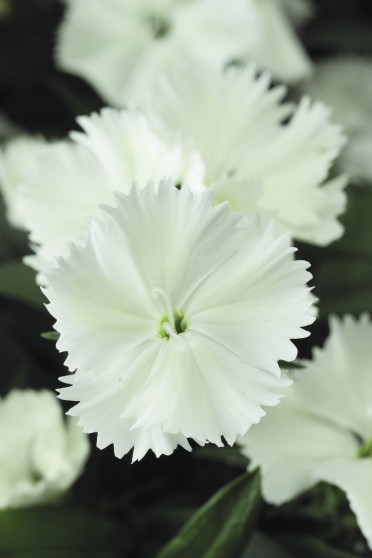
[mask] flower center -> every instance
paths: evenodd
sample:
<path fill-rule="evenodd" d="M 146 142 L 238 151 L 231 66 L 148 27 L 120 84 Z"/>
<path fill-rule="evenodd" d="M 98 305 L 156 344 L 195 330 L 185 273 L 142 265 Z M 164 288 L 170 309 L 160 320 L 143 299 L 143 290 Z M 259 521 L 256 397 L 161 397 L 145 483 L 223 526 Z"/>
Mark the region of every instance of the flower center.
<path fill-rule="evenodd" d="M 165 17 L 159 14 L 151 14 L 147 19 L 149 25 L 151 29 L 152 34 L 155 39 L 161 39 L 165 37 L 169 34 L 171 27 L 170 21 Z"/>
<path fill-rule="evenodd" d="M 358 456 L 359 458 L 363 458 L 372 457 L 372 440 L 370 440 L 368 441 L 363 443 L 360 447 L 358 452 Z"/>
<path fill-rule="evenodd" d="M 181 333 L 185 332 L 187 328 L 187 323 L 183 314 L 183 313 L 176 311 L 171 316 L 165 315 L 161 318 L 158 330 L 158 337 L 168 339 Z"/>

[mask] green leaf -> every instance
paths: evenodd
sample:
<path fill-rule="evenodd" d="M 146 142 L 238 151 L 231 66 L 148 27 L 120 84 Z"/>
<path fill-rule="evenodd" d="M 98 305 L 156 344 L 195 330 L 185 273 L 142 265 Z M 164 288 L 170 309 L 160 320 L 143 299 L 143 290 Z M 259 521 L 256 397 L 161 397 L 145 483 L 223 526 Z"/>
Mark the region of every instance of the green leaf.
<path fill-rule="evenodd" d="M 313 264 L 315 293 L 320 299 L 319 309 L 322 316 L 326 316 L 330 313 L 342 314 L 348 312 L 359 314 L 364 311 L 372 312 L 372 229 L 371 225 L 372 205 L 372 188 L 350 188 L 348 192 L 348 206 L 347 211 L 342 220 L 345 227 L 345 232 L 342 238 L 321 251 L 315 256 L 317 261 L 310 259 Z"/>
<path fill-rule="evenodd" d="M 372 312 L 372 261 L 364 261 L 354 258 L 331 257 L 320 266 L 318 272 L 315 276 L 316 290 L 316 295 L 320 298 L 319 307 L 321 316 L 326 316 L 331 313 L 336 313 L 340 315 L 348 312 L 359 314 L 363 312 Z"/>
<path fill-rule="evenodd" d="M 341 253 L 365 256 L 372 258 L 372 229 L 371 225 L 372 203 L 372 187 L 355 187 L 348 189 L 348 202 L 347 211 L 342 219 L 343 224 L 345 228 L 345 233 L 337 242 L 332 245 L 333 249 Z"/>
<path fill-rule="evenodd" d="M 162 549 L 157 558 L 240 558 L 254 531 L 261 500 L 259 471 L 242 475 L 218 491 L 207 503 L 203 505 L 170 542 Z"/>
<path fill-rule="evenodd" d="M 278 542 L 285 548 L 295 556 L 299 558 L 357 558 L 357 555 L 352 554 L 339 549 L 328 546 L 327 544 L 320 540 L 305 536 L 286 535 L 277 538 Z"/>
<path fill-rule="evenodd" d="M 122 553 L 127 543 L 126 533 L 123 527 L 105 518 L 90 512 L 74 508 L 60 507 L 42 507 L 12 510 L 0 511 L 0 557 L 11 556 L 22 558 L 40 557 L 51 558 L 74 558 L 78 556 L 84 556 L 83 552 L 92 557 L 111 557 L 110 552 Z"/>
<path fill-rule="evenodd" d="M 49 550 L 45 551 L 36 551 L 24 552 L 7 555 L 7 558 L 123 558 L 122 555 L 114 554 L 110 552 L 102 551 L 92 551 L 90 550 L 86 552 L 80 550 L 78 551 L 52 551 Z"/>
<path fill-rule="evenodd" d="M 43 308 L 43 304 L 45 303 L 45 299 L 40 289 L 37 285 L 35 279 L 36 276 L 35 271 L 28 267 L 19 260 L 3 263 L 0 267 L 0 295 L 13 298 L 40 308 Z"/>
<path fill-rule="evenodd" d="M 57 331 L 47 331 L 49 332 L 45 332 L 41 333 L 41 337 L 44 339 L 52 341 L 56 341 L 59 339 L 60 335 Z"/>
<path fill-rule="evenodd" d="M 247 549 L 242 558 L 296 558 L 293 554 L 289 554 L 278 545 L 278 544 L 259 532 L 256 532 L 253 537 Z"/>
<path fill-rule="evenodd" d="M 239 449 L 236 447 L 223 447 L 221 448 L 209 446 L 204 446 L 206 447 L 196 448 L 193 453 L 195 458 L 225 463 L 228 465 L 239 468 L 244 470 L 247 468 L 248 462 L 247 458 L 243 456 Z"/>

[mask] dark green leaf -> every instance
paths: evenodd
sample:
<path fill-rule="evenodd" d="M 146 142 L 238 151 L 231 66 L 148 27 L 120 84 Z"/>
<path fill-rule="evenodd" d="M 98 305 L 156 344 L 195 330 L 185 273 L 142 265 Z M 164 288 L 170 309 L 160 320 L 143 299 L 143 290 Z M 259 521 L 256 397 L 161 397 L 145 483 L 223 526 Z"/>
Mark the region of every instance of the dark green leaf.
<path fill-rule="evenodd" d="M 20 261 L 18 260 L 5 263 L 0 266 L 0 295 L 13 298 L 41 308 L 45 302 L 45 299 L 40 289 L 35 282 L 35 272 Z"/>
<path fill-rule="evenodd" d="M 53 556 L 66 558 L 70 556 L 74 558 L 83 552 L 89 553 L 96 552 L 90 556 L 100 556 L 99 552 L 105 552 L 109 557 L 109 552 L 122 551 L 127 539 L 125 529 L 106 519 L 89 512 L 73 508 L 55 507 L 40 507 L 27 509 L 9 510 L 0 512 L 0 557 L 18 555 L 23 558 L 44 556 L 49 558 Z"/>
<path fill-rule="evenodd" d="M 365 312 L 372 312 L 372 261 L 361 261 L 357 259 L 341 257 L 332 257 L 322 263 L 315 278 L 316 286 L 316 293 L 320 300 L 319 304 L 320 314 L 326 316 L 331 313 L 335 313 L 340 315 L 348 312 L 358 314 Z"/>
<path fill-rule="evenodd" d="M 256 470 L 254 473 L 242 475 L 218 491 L 206 504 L 202 506 L 173 539 L 166 546 L 159 554 L 157 558 L 240 558 L 253 533 L 261 500 L 260 495 L 260 485 L 259 474 Z"/>
<path fill-rule="evenodd" d="M 335 548 L 332 548 L 322 541 L 311 537 L 291 535 L 286 535 L 278 538 L 279 543 L 296 557 L 301 558 L 357 558 L 357 555 Z"/>
<path fill-rule="evenodd" d="M 372 205 L 372 188 L 360 188 L 350 188 L 348 195 L 348 205 L 346 214 L 342 218 L 345 228 L 345 232 L 342 238 L 314 256 L 318 260 L 313 267 L 314 275 L 315 292 L 320 300 L 319 308 L 321 315 L 325 316 L 330 313 L 342 314 L 348 312 L 359 314 L 364 311 L 372 312 L 372 229 L 371 225 Z"/>
<path fill-rule="evenodd" d="M 262 534 L 257 531 L 253 536 L 247 550 L 241 558 L 296 558 L 293 554 L 289 554 L 278 545 L 278 544 Z"/>
<path fill-rule="evenodd" d="M 6 558 L 124 558 L 120 554 L 103 551 L 92 551 L 90 550 L 86 552 L 81 550 L 77 551 L 52 551 L 48 550 L 46 551 L 33 551 L 17 553 L 9 555 L 6 555 Z"/>
<path fill-rule="evenodd" d="M 196 458 L 203 459 L 213 461 L 217 461 L 225 463 L 228 465 L 236 467 L 245 470 L 247 467 L 248 461 L 246 457 L 244 457 L 237 447 L 223 447 L 221 448 L 209 446 L 204 447 L 194 450 L 194 455 Z"/>
<path fill-rule="evenodd" d="M 41 337 L 47 340 L 56 341 L 59 339 L 60 335 L 58 332 L 54 331 L 49 331 L 47 332 L 41 333 Z"/>
<path fill-rule="evenodd" d="M 372 254 L 372 229 L 371 225 L 372 203 L 372 187 L 356 187 L 348 189 L 348 201 L 347 210 L 342 219 L 345 228 L 345 232 L 339 241 L 332 245 L 332 248 L 341 253 L 353 255 L 368 256 L 371 262 Z"/>

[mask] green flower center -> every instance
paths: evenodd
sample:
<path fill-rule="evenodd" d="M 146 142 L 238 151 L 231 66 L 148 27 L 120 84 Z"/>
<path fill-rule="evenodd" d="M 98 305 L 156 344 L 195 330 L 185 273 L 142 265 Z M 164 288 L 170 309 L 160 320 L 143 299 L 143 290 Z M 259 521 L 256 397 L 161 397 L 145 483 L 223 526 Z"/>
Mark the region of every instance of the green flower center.
<path fill-rule="evenodd" d="M 173 317 L 170 319 L 168 315 L 165 315 L 161 318 L 158 330 L 158 337 L 168 339 L 173 335 L 181 334 L 186 331 L 187 327 L 187 323 L 183 314 L 183 313 L 177 311 L 173 313 Z"/>
<path fill-rule="evenodd" d="M 358 458 L 363 458 L 372 457 L 372 440 L 370 440 L 368 441 L 363 443 L 360 447 L 358 453 Z"/>
<path fill-rule="evenodd" d="M 152 35 L 156 39 L 161 39 L 165 37 L 169 34 L 171 27 L 170 21 L 161 15 L 157 14 L 154 14 L 148 17 L 148 22 L 151 28 Z"/>

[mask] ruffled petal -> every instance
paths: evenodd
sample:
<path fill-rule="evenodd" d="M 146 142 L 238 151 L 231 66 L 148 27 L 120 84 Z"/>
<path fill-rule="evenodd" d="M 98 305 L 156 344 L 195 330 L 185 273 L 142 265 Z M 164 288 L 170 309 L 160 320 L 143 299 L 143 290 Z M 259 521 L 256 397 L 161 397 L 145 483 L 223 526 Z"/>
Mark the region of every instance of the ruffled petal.
<path fill-rule="evenodd" d="M 317 483 L 319 479 L 316 467 L 333 459 L 356 456 L 358 449 L 357 439 L 350 433 L 327 420 L 315 416 L 300 409 L 292 404 L 291 397 L 295 386 L 288 388 L 288 394 L 278 407 L 269 410 L 267 414 L 258 425 L 254 426 L 240 441 L 242 451 L 251 461 L 251 467 L 261 466 L 262 478 L 262 488 L 265 499 L 269 502 L 279 505 L 295 497 Z"/>

